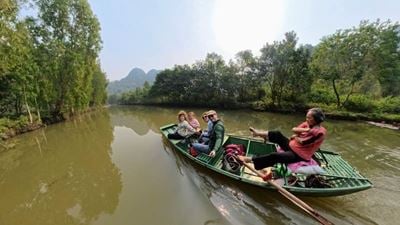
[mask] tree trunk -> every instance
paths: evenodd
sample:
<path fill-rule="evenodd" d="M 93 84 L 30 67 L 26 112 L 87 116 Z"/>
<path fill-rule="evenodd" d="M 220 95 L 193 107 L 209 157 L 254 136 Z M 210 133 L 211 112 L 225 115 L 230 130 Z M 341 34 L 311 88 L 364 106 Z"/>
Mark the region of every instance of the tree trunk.
<path fill-rule="evenodd" d="M 24 93 L 24 97 L 25 105 L 27 109 L 29 117 L 29 120 L 32 125 L 33 121 L 32 115 L 30 109 L 30 108 L 27 101 L 25 87 L 23 90 L 25 91 L 23 91 Z"/>
<path fill-rule="evenodd" d="M 350 91 L 347 95 L 345 100 L 342 105 L 345 105 L 347 102 L 350 96 L 353 92 L 355 82 L 354 81 L 351 85 L 351 87 Z"/>
<path fill-rule="evenodd" d="M 40 109 L 37 103 L 36 97 L 34 98 L 35 102 L 35 106 L 37 111 L 38 121 L 41 122 L 41 118 Z"/>
<path fill-rule="evenodd" d="M 15 110 L 17 115 L 20 116 L 21 114 L 21 110 L 22 112 L 21 107 L 21 103 L 18 97 L 15 102 Z"/>
<path fill-rule="evenodd" d="M 267 85 L 268 83 L 271 93 L 272 106 L 273 105 L 275 105 L 276 99 L 276 93 L 273 87 L 274 87 L 273 81 L 269 80 L 267 80 Z"/>
<path fill-rule="evenodd" d="M 337 90 L 335 82 L 335 79 L 333 79 L 332 82 L 332 84 L 334 91 L 337 101 L 337 108 L 340 108 L 341 107 L 340 96 Z"/>

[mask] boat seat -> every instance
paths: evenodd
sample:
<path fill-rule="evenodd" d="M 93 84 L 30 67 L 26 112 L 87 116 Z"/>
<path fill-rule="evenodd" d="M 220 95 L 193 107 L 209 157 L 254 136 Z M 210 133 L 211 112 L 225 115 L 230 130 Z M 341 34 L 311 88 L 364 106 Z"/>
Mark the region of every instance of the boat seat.
<path fill-rule="evenodd" d="M 220 149 L 215 153 L 217 154 L 213 157 L 208 156 L 207 154 L 201 153 L 196 157 L 198 159 L 206 163 L 211 165 L 215 165 L 215 164 L 220 158 L 223 153 L 222 149 Z"/>
<path fill-rule="evenodd" d="M 209 164 L 210 160 L 211 162 L 212 157 L 211 157 L 206 154 L 202 153 L 200 153 L 196 158 L 208 164 Z"/>
<path fill-rule="evenodd" d="M 208 154 L 200 153 L 196 158 L 201 161 L 213 166 L 217 165 L 216 164 L 220 159 L 224 151 L 222 146 L 216 153 L 217 154 L 213 157 L 208 156 Z M 225 143 L 228 138 L 228 136 L 224 136 L 223 143 Z"/>
<path fill-rule="evenodd" d="M 173 139 L 169 139 L 169 140 L 172 144 L 176 145 L 182 141 L 183 140 L 175 139 L 177 140 Z"/>
<path fill-rule="evenodd" d="M 331 153 L 328 153 L 324 154 L 325 157 L 329 163 L 324 169 L 327 172 L 323 175 L 345 177 L 350 177 L 358 179 L 364 179 L 364 178 L 358 171 L 345 161 L 344 161 L 340 155 Z M 322 152 L 317 152 L 316 155 L 318 159 L 322 159 Z"/>

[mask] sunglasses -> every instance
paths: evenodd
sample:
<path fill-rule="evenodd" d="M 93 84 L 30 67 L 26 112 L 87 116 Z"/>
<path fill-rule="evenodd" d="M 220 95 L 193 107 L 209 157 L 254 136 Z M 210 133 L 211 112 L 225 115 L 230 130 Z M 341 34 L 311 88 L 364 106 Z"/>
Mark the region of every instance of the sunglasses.
<path fill-rule="evenodd" d="M 215 115 L 213 114 L 210 115 L 206 116 L 210 119 Z"/>

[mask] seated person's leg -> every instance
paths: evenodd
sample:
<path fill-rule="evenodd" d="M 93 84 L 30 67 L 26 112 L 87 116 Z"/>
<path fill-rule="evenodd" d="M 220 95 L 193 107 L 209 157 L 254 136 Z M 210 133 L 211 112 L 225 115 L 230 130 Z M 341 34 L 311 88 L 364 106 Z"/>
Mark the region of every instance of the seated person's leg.
<path fill-rule="evenodd" d="M 275 165 L 273 164 L 280 163 L 292 163 L 301 161 L 301 158 L 297 156 L 294 152 L 290 151 L 286 151 L 288 152 L 276 152 L 261 156 L 251 158 L 254 163 L 254 165 L 255 169 L 259 170 L 267 167 L 271 167 Z"/>
<path fill-rule="evenodd" d="M 285 152 L 287 151 L 291 151 L 290 147 L 289 146 L 289 139 L 283 135 L 280 131 L 269 131 L 268 133 L 268 137 L 269 141 L 278 144 Z"/>
<path fill-rule="evenodd" d="M 184 139 L 184 137 L 183 137 L 177 133 L 173 133 L 171 134 L 172 133 L 168 134 L 168 138 L 171 139 L 179 139 L 177 140 L 181 139 Z"/>
<path fill-rule="evenodd" d="M 202 153 L 207 154 L 209 153 L 209 146 L 204 144 L 199 143 L 195 143 L 194 142 L 193 147 L 198 153 Z"/>
<path fill-rule="evenodd" d="M 249 127 L 249 129 L 254 137 L 262 137 L 264 140 L 265 142 L 268 138 L 268 133 L 269 133 L 268 131 L 264 131 L 256 129 L 252 127 Z"/>
<path fill-rule="evenodd" d="M 206 132 L 202 132 L 198 140 L 199 143 L 208 144 L 209 138 L 208 133 Z"/>
<path fill-rule="evenodd" d="M 205 136 L 201 136 L 199 139 L 199 143 L 207 144 L 209 140 L 209 138 Z"/>

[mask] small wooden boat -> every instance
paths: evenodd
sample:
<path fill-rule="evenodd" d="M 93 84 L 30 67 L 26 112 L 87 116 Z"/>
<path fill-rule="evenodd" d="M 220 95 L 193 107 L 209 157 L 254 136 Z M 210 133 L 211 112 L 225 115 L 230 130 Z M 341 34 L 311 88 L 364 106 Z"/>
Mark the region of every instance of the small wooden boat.
<path fill-rule="evenodd" d="M 368 189 L 372 187 L 372 183 L 368 179 L 364 177 L 338 154 L 330 151 L 320 150 L 315 154 L 317 161 L 324 165 L 325 174 L 319 176 L 329 183 L 329 187 L 319 188 L 311 187 L 307 187 L 300 185 L 290 185 L 286 177 L 280 179 L 279 184 L 288 191 L 296 195 L 311 196 L 338 196 L 352 193 Z M 239 175 L 228 172 L 222 169 L 223 148 L 221 148 L 213 158 L 205 154 L 201 154 L 196 157 L 194 157 L 188 153 L 188 144 L 186 140 L 172 140 L 167 138 L 167 134 L 175 132 L 177 124 L 170 124 L 160 128 L 163 135 L 172 144 L 174 148 L 187 157 L 197 163 L 219 173 L 240 181 L 268 189 L 276 189 L 246 168 L 242 167 Z M 229 135 L 224 140 L 223 146 L 230 144 L 241 144 L 245 146 L 247 156 L 260 155 L 276 151 L 276 145 L 272 143 L 267 143 L 254 139 Z M 305 180 L 307 175 L 295 174 L 298 180 Z"/>

